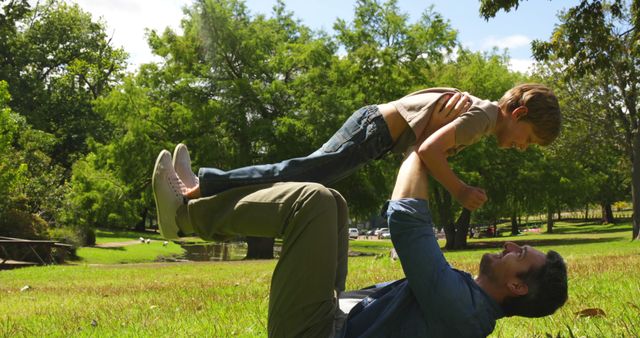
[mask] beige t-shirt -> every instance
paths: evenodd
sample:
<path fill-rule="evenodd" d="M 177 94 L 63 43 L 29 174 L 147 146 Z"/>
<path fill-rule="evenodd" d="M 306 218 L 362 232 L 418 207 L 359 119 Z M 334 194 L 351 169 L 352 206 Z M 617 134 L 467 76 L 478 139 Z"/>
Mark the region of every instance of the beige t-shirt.
<path fill-rule="evenodd" d="M 408 124 L 411 129 L 402 134 L 392 149 L 395 152 L 404 152 L 411 146 L 422 143 L 426 137 L 425 132 L 437 101 L 445 94 L 453 94 L 461 91 L 453 88 L 429 88 L 412 93 L 399 100 L 391 102 Z M 450 155 L 457 153 L 465 147 L 477 142 L 485 135 L 489 134 L 495 127 L 499 111 L 498 103 L 480 99 L 465 92 L 470 99 L 472 103 L 468 111 L 462 114 L 452 122 L 456 127 L 454 148 L 450 150 Z"/>

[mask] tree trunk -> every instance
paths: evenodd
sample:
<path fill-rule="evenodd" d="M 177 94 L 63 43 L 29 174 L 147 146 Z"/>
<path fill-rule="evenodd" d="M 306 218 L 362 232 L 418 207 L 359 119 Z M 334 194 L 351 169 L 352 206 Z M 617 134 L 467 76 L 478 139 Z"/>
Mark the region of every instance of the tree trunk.
<path fill-rule="evenodd" d="M 602 212 L 602 223 L 604 224 L 615 223 L 615 220 L 613 215 L 611 203 L 606 202 L 602 202 L 601 204 Z"/>
<path fill-rule="evenodd" d="M 513 235 L 514 236 L 519 234 L 518 226 L 517 215 L 515 215 L 515 214 L 511 216 L 511 235 Z"/>
<path fill-rule="evenodd" d="M 435 208 L 438 212 L 439 219 L 443 229 L 444 229 L 446 242 L 445 249 L 450 250 L 455 249 L 455 226 L 453 223 L 452 206 L 451 195 L 445 189 L 438 185 L 434 185 L 434 203 Z"/>
<path fill-rule="evenodd" d="M 552 208 L 548 207 L 547 210 L 547 233 L 553 233 L 553 224 L 554 226 L 553 213 Z"/>
<path fill-rule="evenodd" d="M 632 234 L 632 240 L 640 240 L 640 133 L 638 133 L 633 136 L 632 151 L 632 211 L 633 209 L 632 220 L 633 227 Z"/>
<path fill-rule="evenodd" d="M 469 228 L 471 211 L 465 208 L 463 208 L 461 213 L 458 218 L 455 225 L 455 238 L 454 249 L 465 249 L 467 246 L 467 237 Z"/>
<path fill-rule="evenodd" d="M 587 221 L 588 221 L 589 217 L 588 219 L 589 211 L 589 206 L 587 203 L 585 206 L 585 215 L 584 220 Z"/>
<path fill-rule="evenodd" d="M 248 246 L 247 253 L 244 259 L 273 259 L 273 247 L 275 242 L 275 238 L 251 237 L 246 237 L 246 241 Z"/>
<path fill-rule="evenodd" d="M 443 226 L 445 233 L 445 237 L 446 241 L 445 245 L 445 249 L 450 250 L 454 250 L 456 246 L 456 232 L 455 225 L 451 222 L 452 223 L 448 223 Z"/>
<path fill-rule="evenodd" d="M 145 227 L 147 216 L 148 211 L 147 208 L 144 208 L 141 213 L 141 220 L 135 225 L 134 230 L 139 232 L 143 232 L 145 231 Z"/>

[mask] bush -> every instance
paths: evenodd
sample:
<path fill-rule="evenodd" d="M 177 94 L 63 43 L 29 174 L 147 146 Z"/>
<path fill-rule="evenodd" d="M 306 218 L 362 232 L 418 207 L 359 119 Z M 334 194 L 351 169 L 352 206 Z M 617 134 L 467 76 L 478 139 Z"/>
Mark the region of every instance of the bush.
<path fill-rule="evenodd" d="M 60 220 L 62 224 L 81 228 L 90 227 L 126 228 L 139 221 L 139 210 L 138 201 L 128 198 L 130 188 L 109 170 L 98 168 L 96 154 L 89 154 L 86 158 L 78 161 L 74 165 L 70 188 L 65 197 L 67 204 L 60 216 Z M 91 238 L 87 237 L 87 243 L 91 243 Z"/>
<path fill-rule="evenodd" d="M 4 213 L 0 219 L 0 236 L 13 237 L 27 239 L 48 239 L 48 224 L 40 217 L 21 210 L 11 209 Z"/>
<path fill-rule="evenodd" d="M 50 238 L 56 241 L 63 243 L 72 245 L 75 249 L 76 248 L 83 245 L 84 239 L 81 233 L 76 228 L 66 227 L 61 227 L 57 228 L 53 228 L 49 230 L 49 234 Z"/>

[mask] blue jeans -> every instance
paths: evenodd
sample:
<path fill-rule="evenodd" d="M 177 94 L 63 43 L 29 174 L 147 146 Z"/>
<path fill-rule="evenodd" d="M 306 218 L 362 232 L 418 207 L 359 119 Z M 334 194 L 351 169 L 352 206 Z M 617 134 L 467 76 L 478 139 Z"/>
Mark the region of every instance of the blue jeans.
<path fill-rule="evenodd" d="M 314 182 L 326 185 L 333 183 L 351 174 L 368 161 L 380 158 L 392 148 L 393 142 L 386 124 L 377 106 L 373 105 L 364 107 L 356 111 L 330 139 L 320 149 L 305 157 L 293 158 L 278 163 L 249 166 L 228 171 L 224 171 L 214 168 L 200 168 L 199 173 L 200 189 L 203 197 L 211 196 L 229 189 L 249 185 L 282 182 Z"/>

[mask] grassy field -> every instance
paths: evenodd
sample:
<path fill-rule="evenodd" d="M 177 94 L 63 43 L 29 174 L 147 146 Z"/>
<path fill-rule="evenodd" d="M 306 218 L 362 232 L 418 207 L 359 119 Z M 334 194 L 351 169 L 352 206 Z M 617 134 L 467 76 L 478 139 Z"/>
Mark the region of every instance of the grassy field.
<path fill-rule="evenodd" d="M 77 336 L 113 337 L 164 336 L 207 336 L 216 337 L 239 336 L 265 336 L 269 281 L 275 261 L 262 261 L 108 264 L 113 263 L 152 261 L 159 255 L 174 255 L 182 249 L 176 245 L 163 246 L 160 239 L 149 244 L 132 245 L 116 249 L 83 248 L 78 252 L 84 259 L 71 265 L 27 268 L 0 272 L 0 337 Z M 630 225 L 626 223 L 615 225 L 601 225 L 585 223 L 559 223 L 553 235 L 528 233 L 521 236 L 471 240 L 471 250 L 444 253 L 453 266 L 474 273 L 482 253 L 494 250 L 506 240 L 534 244 L 543 251 L 551 249 L 558 251 L 565 257 L 569 268 L 570 297 L 567 305 L 552 316 L 540 319 L 507 318 L 498 322 L 492 337 L 640 337 L 640 255 L 640 242 L 630 242 Z M 391 245 L 388 240 L 376 241 L 351 240 L 352 250 L 370 252 L 378 255 L 351 258 L 348 288 L 352 289 L 403 277 L 399 262 L 390 260 L 387 255 Z M 101 232 L 99 243 L 131 241 L 140 235 Z M 600 308 L 605 314 L 599 317 L 580 317 L 575 313 L 588 308 Z M 28 284 L 29 290 L 19 291 Z"/>
<path fill-rule="evenodd" d="M 130 232 L 107 230 L 98 230 L 96 234 L 96 244 L 136 242 L 136 245 L 129 245 L 114 247 L 103 248 L 97 247 L 84 247 L 78 249 L 77 254 L 81 260 L 70 262 L 73 264 L 113 264 L 134 263 L 151 262 L 180 255 L 184 252 L 179 245 L 170 242 L 165 246 L 163 245 L 164 241 L 159 234 Z M 149 244 L 138 244 L 140 237 L 151 240 Z"/>

